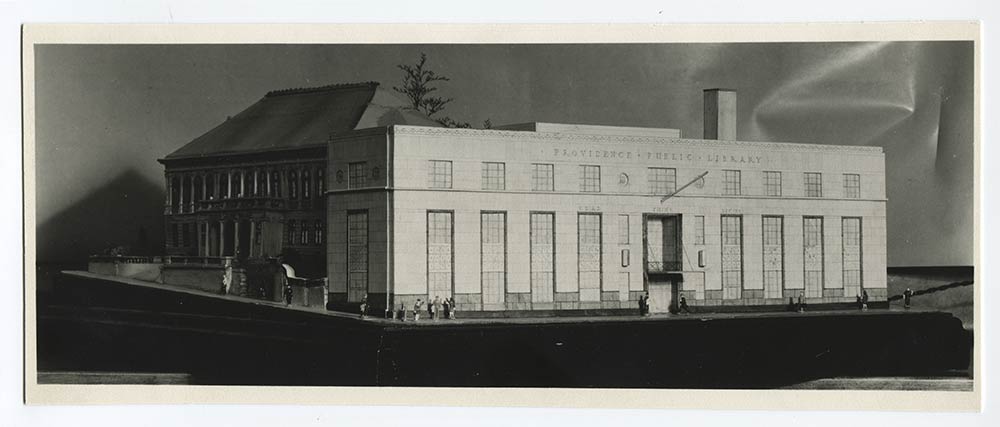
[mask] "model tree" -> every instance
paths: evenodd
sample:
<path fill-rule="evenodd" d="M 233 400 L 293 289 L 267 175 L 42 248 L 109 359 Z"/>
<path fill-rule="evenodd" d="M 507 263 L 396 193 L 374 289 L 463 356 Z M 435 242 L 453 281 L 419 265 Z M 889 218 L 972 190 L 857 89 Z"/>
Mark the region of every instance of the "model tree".
<path fill-rule="evenodd" d="M 472 126 L 468 123 L 457 121 L 447 116 L 433 117 L 438 113 L 444 110 L 445 106 L 453 100 L 453 98 L 444 98 L 432 95 L 437 89 L 436 82 L 450 81 L 449 77 L 435 73 L 434 71 L 426 68 L 427 55 L 421 52 L 419 61 L 412 65 L 402 64 L 397 66 L 404 74 L 401 86 L 394 86 L 393 90 L 406 96 L 412 107 L 445 126 L 459 128 L 468 128 Z"/>

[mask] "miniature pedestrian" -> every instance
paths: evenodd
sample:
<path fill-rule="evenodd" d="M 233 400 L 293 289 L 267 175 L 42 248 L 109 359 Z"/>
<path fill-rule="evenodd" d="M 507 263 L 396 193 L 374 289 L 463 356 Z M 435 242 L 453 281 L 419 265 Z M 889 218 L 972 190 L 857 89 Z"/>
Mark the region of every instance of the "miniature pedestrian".
<path fill-rule="evenodd" d="M 418 321 L 419 320 L 420 312 L 423 308 L 423 304 L 422 300 L 418 298 L 414 305 L 413 309 L 414 313 L 414 321 Z"/>
<path fill-rule="evenodd" d="M 643 315 L 646 316 L 650 316 L 650 305 L 649 300 L 650 298 L 648 292 L 646 292 L 643 297 Z"/>
<path fill-rule="evenodd" d="M 798 297 L 797 307 L 797 311 L 801 313 L 805 311 L 805 308 L 804 293 L 802 292 L 801 291 Z"/>
<path fill-rule="evenodd" d="M 449 298 L 445 298 L 442 303 L 444 314 L 445 319 L 451 319 L 451 311 L 450 296 Z"/>
<path fill-rule="evenodd" d="M 868 309 L 868 302 L 869 298 L 868 294 L 866 290 L 862 290 L 862 311 L 867 311 Z"/>
<path fill-rule="evenodd" d="M 360 304 L 359 310 L 360 312 L 360 318 L 364 319 L 367 315 L 368 306 L 367 301 L 367 296 L 364 296 Z"/>
<path fill-rule="evenodd" d="M 457 313 L 458 309 L 457 308 L 457 304 L 454 298 L 455 297 L 449 297 L 451 309 L 451 319 L 456 319 L 457 317 Z"/>
<path fill-rule="evenodd" d="M 428 318 L 433 320 L 434 318 L 434 308 L 433 301 L 429 299 L 427 303 L 427 308 Z"/>
<path fill-rule="evenodd" d="M 222 295 L 226 295 L 228 292 L 229 284 L 230 280 L 229 276 L 226 271 L 223 271 L 221 281 L 221 287 L 219 293 Z"/>
<path fill-rule="evenodd" d="M 904 291 L 903 295 L 904 309 L 910 309 L 911 299 L 913 295 L 913 291 L 909 288 L 908 288 Z"/>
<path fill-rule="evenodd" d="M 792 312 L 796 311 L 796 305 L 794 301 L 793 297 L 789 297 L 789 301 L 787 306 L 787 310 Z"/>
<path fill-rule="evenodd" d="M 861 310 L 862 308 L 862 303 L 861 296 L 857 294 L 856 295 L 856 305 L 858 310 Z"/>
<path fill-rule="evenodd" d="M 405 322 L 406 318 L 406 313 L 405 304 L 401 302 L 398 312 L 398 317 L 401 322 Z"/>
<path fill-rule="evenodd" d="M 286 285 L 284 291 L 284 296 L 286 304 L 286 305 L 290 305 L 292 301 L 293 293 L 292 287 L 290 285 Z"/>
<path fill-rule="evenodd" d="M 685 297 L 682 295 L 680 298 L 679 307 L 679 311 L 684 313 L 686 314 L 690 314 L 691 312 L 690 311 Z"/>

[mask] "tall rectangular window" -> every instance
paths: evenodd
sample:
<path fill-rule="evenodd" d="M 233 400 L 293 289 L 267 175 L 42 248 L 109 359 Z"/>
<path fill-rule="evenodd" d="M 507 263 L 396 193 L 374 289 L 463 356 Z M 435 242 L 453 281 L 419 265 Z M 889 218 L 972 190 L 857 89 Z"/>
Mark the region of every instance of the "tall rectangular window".
<path fill-rule="evenodd" d="M 505 164 L 498 162 L 482 162 L 482 189 L 487 190 L 505 190 Z"/>
<path fill-rule="evenodd" d="M 601 192 L 600 171 L 600 166 L 592 165 L 580 165 L 581 191 L 584 192 Z"/>
<path fill-rule="evenodd" d="M 504 303 L 505 299 L 506 267 L 506 212 L 481 212 L 481 279 L 482 299 L 484 304 L 497 304 Z"/>
<path fill-rule="evenodd" d="M 676 215 L 651 215 L 646 217 L 645 228 L 645 246 L 646 270 L 654 272 L 677 271 L 681 270 L 681 262 L 682 246 L 679 241 L 680 233 L 680 217 Z"/>
<path fill-rule="evenodd" d="M 552 302 L 554 297 L 555 250 L 554 213 L 530 213 L 530 276 L 531 298 L 532 302 Z"/>
<path fill-rule="evenodd" d="M 367 182 L 367 171 L 366 162 L 355 162 L 349 164 L 349 171 L 348 188 L 360 188 L 365 186 Z"/>
<path fill-rule="evenodd" d="M 580 301 L 600 301 L 602 262 L 602 240 L 601 213 L 578 213 L 578 266 L 580 297 Z"/>
<path fill-rule="evenodd" d="M 723 170 L 723 195 L 741 195 L 741 172 L 738 170 Z"/>
<path fill-rule="evenodd" d="M 432 188 L 437 188 L 448 189 L 452 188 L 452 161 L 431 160 L 429 164 L 429 186 Z"/>
<path fill-rule="evenodd" d="M 427 211 L 427 262 L 428 298 L 440 297 L 445 298 L 450 297 L 452 293 L 453 275 L 453 213 L 448 211 Z"/>
<path fill-rule="evenodd" d="M 765 196 L 781 197 L 781 172 L 773 171 L 764 171 L 764 184 Z"/>
<path fill-rule="evenodd" d="M 623 214 L 618 216 L 618 243 L 622 245 L 626 245 L 630 243 L 630 232 L 629 215 Z"/>
<path fill-rule="evenodd" d="M 368 281 L 369 242 L 368 237 L 368 216 L 367 211 L 348 212 L 347 223 L 348 232 L 347 246 L 348 302 L 359 302 L 367 295 Z"/>
<path fill-rule="evenodd" d="M 721 219 L 722 261 L 722 282 L 724 299 L 737 299 L 741 298 L 743 262 L 742 241 L 742 216 L 734 215 L 723 215 Z"/>
<path fill-rule="evenodd" d="M 648 184 L 650 193 L 656 195 L 668 195 L 676 191 L 676 170 L 672 168 L 658 168 L 652 167 L 647 169 Z"/>
<path fill-rule="evenodd" d="M 803 226 L 804 275 L 805 297 L 822 297 L 822 293 L 824 278 L 823 221 L 823 217 L 803 217 Z"/>
<path fill-rule="evenodd" d="M 805 186 L 805 197 L 822 197 L 822 177 L 821 173 L 812 173 L 808 172 L 804 174 Z"/>
<path fill-rule="evenodd" d="M 860 198 L 860 175 L 856 174 L 843 174 L 844 182 L 844 198 Z"/>
<path fill-rule="evenodd" d="M 705 225 L 704 216 L 698 215 L 694 217 L 694 237 L 693 235 L 694 244 L 701 245 L 705 244 Z"/>
<path fill-rule="evenodd" d="M 853 217 L 844 217 L 842 221 L 843 265 L 843 282 L 845 290 L 845 296 L 860 295 L 862 287 L 862 241 L 861 218 Z"/>
<path fill-rule="evenodd" d="M 783 217 L 777 216 L 763 216 L 762 232 L 763 234 L 763 266 L 765 298 L 783 298 L 784 247 L 783 224 Z"/>
<path fill-rule="evenodd" d="M 533 191 L 554 191 L 554 164 L 532 164 L 531 189 Z"/>

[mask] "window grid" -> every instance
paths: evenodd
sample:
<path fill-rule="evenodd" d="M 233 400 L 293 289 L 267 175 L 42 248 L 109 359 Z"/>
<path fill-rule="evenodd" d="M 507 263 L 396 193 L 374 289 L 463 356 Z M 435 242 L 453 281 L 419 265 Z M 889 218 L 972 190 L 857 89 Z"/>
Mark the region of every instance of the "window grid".
<path fill-rule="evenodd" d="M 847 198 L 860 198 L 860 175 L 856 174 L 844 174 L 844 196 Z"/>
<path fill-rule="evenodd" d="M 484 162 L 482 165 L 482 189 L 487 190 L 505 190 L 505 164 L 497 162 Z"/>
<path fill-rule="evenodd" d="M 431 160 L 429 169 L 430 179 L 429 178 L 431 188 L 452 188 L 452 161 L 447 161 Z"/>
<path fill-rule="evenodd" d="M 821 173 L 812 173 L 808 172 L 804 174 L 805 182 L 805 197 L 822 197 L 822 177 Z"/>
<path fill-rule="evenodd" d="M 496 304 L 505 302 L 506 282 L 506 212 L 481 212 L 481 278 L 482 300 L 483 304 Z"/>
<path fill-rule="evenodd" d="M 348 188 L 360 188 L 366 186 L 367 182 L 367 166 L 366 162 L 349 163 L 349 173 Z"/>
<path fill-rule="evenodd" d="M 601 214 L 595 213 L 578 213 L 578 279 L 581 301 L 600 301 L 600 292 L 602 285 L 602 252 L 601 237 L 602 233 Z"/>
<path fill-rule="evenodd" d="M 739 170 L 723 170 L 724 175 L 723 178 L 723 195 L 741 195 L 741 174 Z"/>
<path fill-rule="evenodd" d="M 862 242 L 861 218 L 853 217 L 846 217 L 842 219 L 843 265 L 843 284 L 845 288 L 845 296 L 856 295 L 861 294 L 862 283 L 861 240 Z"/>
<path fill-rule="evenodd" d="M 367 293 L 368 283 L 368 256 L 369 248 L 367 211 L 348 213 L 347 221 L 348 231 L 348 261 L 348 302 L 360 302 Z"/>
<path fill-rule="evenodd" d="M 600 177 L 600 166 L 594 165 L 580 165 L 581 177 L 581 192 L 601 192 Z"/>
<path fill-rule="evenodd" d="M 554 191 L 554 164 L 532 164 L 532 176 L 531 187 L 532 191 Z"/>
<path fill-rule="evenodd" d="M 452 238 L 453 212 L 428 211 L 427 218 L 427 270 L 428 298 L 439 297 L 446 298 L 451 296 L 453 284 L 453 243 Z"/>
<path fill-rule="evenodd" d="M 742 217 L 737 215 L 723 215 L 721 219 L 722 243 L 722 271 L 723 299 L 737 299 L 741 297 L 743 260 L 742 243 Z"/>
<path fill-rule="evenodd" d="M 555 272 L 554 263 L 555 257 L 554 234 L 554 213 L 530 213 L 530 276 L 531 298 L 532 302 L 552 302 L 554 298 L 554 278 Z"/>
<path fill-rule="evenodd" d="M 676 169 L 670 168 L 648 168 L 647 172 L 649 188 L 651 194 L 660 195 L 669 195 L 676 191 Z"/>
<path fill-rule="evenodd" d="M 764 171 L 764 187 L 766 196 L 781 197 L 781 172 L 773 171 Z"/>
<path fill-rule="evenodd" d="M 623 214 L 618 216 L 618 243 L 622 245 L 626 245 L 630 243 L 629 215 Z"/>
<path fill-rule="evenodd" d="M 804 237 L 803 241 L 804 263 L 804 273 L 805 297 L 823 297 L 822 293 L 824 278 L 823 218 L 821 217 L 803 217 L 803 229 Z"/>
<path fill-rule="evenodd" d="M 763 216 L 762 220 L 763 248 L 763 267 L 765 298 L 781 298 L 784 285 L 783 279 L 784 259 L 783 218 L 779 216 Z"/>
<path fill-rule="evenodd" d="M 694 235 L 694 244 L 702 245 L 705 244 L 705 225 L 704 216 L 694 216 L 694 228 L 695 226 Z"/>

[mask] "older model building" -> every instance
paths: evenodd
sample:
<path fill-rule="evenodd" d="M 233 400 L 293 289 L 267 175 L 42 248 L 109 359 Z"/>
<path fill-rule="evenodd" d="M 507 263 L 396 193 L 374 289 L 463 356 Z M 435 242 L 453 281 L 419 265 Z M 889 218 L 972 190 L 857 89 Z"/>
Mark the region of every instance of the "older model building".
<path fill-rule="evenodd" d="M 408 107 L 406 102 L 373 82 L 271 91 L 247 108 L 160 160 L 165 168 L 167 196 L 165 201 L 166 249 L 169 255 L 212 257 L 234 257 L 239 264 L 281 255 L 302 275 L 308 277 L 324 277 L 326 265 L 325 240 L 326 233 L 325 194 L 328 140 L 330 135 L 376 126 L 399 124 L 440 125 Z"/>
<path fill-rule="evenodd" d="M 666 312 L 682 295 L 689 305 L 707 307 L 785 305 L 793 298 L 810 304 L 851 303 L 865 291 L 872 301 L 886 301 L 885 155 L 879 147 L 737 141 L 735 91 L 708 89 L 705 93 L 705 139 L 684 139 L 678 130 L 533 123 L 483 130 L 397 125 L 375 127 L 333 135 L 328 146 L 326 206 L 327 268 L 332 303 L 355 303 L 367 297 L 371 306 L 411 307 L 414 300 L 455 297 L 460 311 L 529 311 L 631 308 L 642 293 L 649 292 L 653 311 Z"/>

